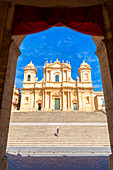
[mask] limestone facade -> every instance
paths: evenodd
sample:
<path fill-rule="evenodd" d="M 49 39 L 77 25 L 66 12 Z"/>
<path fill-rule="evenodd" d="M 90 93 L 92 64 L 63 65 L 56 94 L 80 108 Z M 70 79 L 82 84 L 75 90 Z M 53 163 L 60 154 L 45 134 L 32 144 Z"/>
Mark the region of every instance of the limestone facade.
<path fill-rule="evenodd" d="M 94 87 L 92 86 L 91 73 L 91 69 L 90 65 L 85 62 L 84 60 L 82 64 L 81 64 L 79 70 L 78 68 L 79 77 L 77 77 L 77 81 L 73 80 L 71 76 L 71 67 L 70 62 L 67 61 L 66 63 L 62 62 L 61 64 L 57 59 L 54 63 L 50 63 L 46 62 L 43 67 L 44 73 L 43 79 L 39 82 L 37 76 L 36 78 L 37 70 L 35 67 L 32 62 L 25 67 L 24 72 L 24 78 L 21 97 L 21 105 L 20 110 L 29 111 L 37 110 L 48 111 L 60 110 L 63 111 L 70 111 L 75 110 L 86 111 L 103 110 L 103 106 L 104 98 L 103 91 L 99 92 L 93 91 Z"/>
<path fill-rule="evenodd" d="M 13 93 L 12 104 L 12 110 L 19 110 L 20 106 L 20 89 L 18 89 L 17 90 L 16 85 L 14 85 Z"/>

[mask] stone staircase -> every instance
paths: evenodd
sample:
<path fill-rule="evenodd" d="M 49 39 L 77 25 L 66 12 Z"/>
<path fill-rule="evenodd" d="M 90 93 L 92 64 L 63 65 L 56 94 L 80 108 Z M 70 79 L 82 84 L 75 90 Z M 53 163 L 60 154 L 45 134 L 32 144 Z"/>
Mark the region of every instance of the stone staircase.
<path fill-rule="evenodd" d="M 90 112 L 74 111 L 69 111 L 71 112 L 63 111 L 56 111 L 46 112 L 42 111 L 22 112 L 17 111 L 19 112 L 12 112 L 11 115 L 11 122 L 55 122 L 57 123 L 62 122 L 66 123 L 64 122 L 81 122 L 81 123 L 85 122 L 89 123 L 87 122 L 106 122 L 106 115 L 102 112 Z"/>
<path fill-rule="evenodd" d="M 8 139 L 8 147 L 18 146 L 23 147 L 21 146 L 30 147 L 43 147 L 52 146 L 56 147 L 65 146 L 69 147 L 76 146 L 85 146 L 89 147 L 90 146 L 94 147 L 94 146 L 98 147 L 105 146 L 109 146 L 109 138 L 106 119 L 106 115 L 104 113 L 100 112 L 81 112 L 77 111 L 67 112 L 38 112 L 34 111 L 36 112 L 13 112 L 11 116 L 11 120 L 10 125 Z M 59 137 L 55 136 L 57 127 L 58 125 L 60 129 Z"/>

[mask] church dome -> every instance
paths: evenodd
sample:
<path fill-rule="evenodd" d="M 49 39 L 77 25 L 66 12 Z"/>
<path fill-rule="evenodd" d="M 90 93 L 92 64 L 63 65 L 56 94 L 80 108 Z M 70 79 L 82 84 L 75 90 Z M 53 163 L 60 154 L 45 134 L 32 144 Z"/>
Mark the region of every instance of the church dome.
<path fill-rule="evenodd" d="M 37 70 L 33 63 L 32 64 L 32 60 L 27 66 L 26 65 L 24 70 L 29 69 L 35 70 L 37 73 Z"/>
<path fill-rule="evenodd" d="M 88 64 L 83 60 L 83 62 L 80 66 L 80 68 L 90 68 L 90 65 Z"/>

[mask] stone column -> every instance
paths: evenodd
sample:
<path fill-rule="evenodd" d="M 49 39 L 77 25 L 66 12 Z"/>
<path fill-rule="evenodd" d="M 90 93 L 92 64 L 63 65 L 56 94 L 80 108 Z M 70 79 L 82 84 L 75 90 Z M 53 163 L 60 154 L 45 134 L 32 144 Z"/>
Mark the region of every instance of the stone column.
<path fill-rule="evenodd" d="M 49 73 L 49 80 L 51 83 L 51 70 Z"/>
<path fill-rule="evenodd" d="M 62 83 L 63 81 L 63 68 L 62 70 Z"/>
<path fill-rule="evenodd" d="M 90 94 L 90 98 L 91 102 L 90 100 L 91 104 L 91 110 L 94 111 L 94 100 L 93 91 L 91 91 Z"/>
<path fill-rule="evenodd" d="M 3 170 L 7 170 L 7 166 L 8 160 L 7 156 L 5 156 L 6 150 L 8 133 L 10 116 L 11 107 L 13 91 L 15 75 L 16 69 L 17 59 L 20 54 L 19 50 L 16 45 L 11 39 L 11 26 L 13 17 L 10 15 L 10 9 L 13 9 L 10 5 L 10 2 L 6 1 L 0 1 L 0 169 Z M 12 11 L 12 15 L 13 15 L 13 10 Z"/>
<path fill-rule="evenodd" d="M 68 110 L 70 110 L 70 102 L 69 91 L 68 94 Z"/>
<path fill-rule="evenodd" d="M 109 169 L 112 170 L 113 170 L 113 1 L 111 0 L 106 2 L 103 4 L 103 8 L 104 26 L 105 29 L 104 34 L 104 40 L 100 42 L 99 46 L 98 46 L 96 54 L 98 55 L 100 63 L 101 72 L 103 87 L 104 96 L 105 100 L 105 104 L 107 113 L 108 129 L 109 130 L 110 140 L 112 155 L 110 155 L 109 160 Z"/>
<path fill-rule="evenodd" d="M 44 110 L 44 92 L 43 90 L 42 97 L 42 101 L 43 99 L 42 106 L 42 110 Z"/>
<path fill-rule="evenodd" d="M 64 92 L 62 92 L 62 112 L 64 109 L 64 103 L 63 105 L 64 99 Z"/>
<path fill-rule="evenodd" d="M 70 107 L 72 110 L 72 92 L 70 92 Z"/>
<path fill-rule="evenodd" d="M 34 88 L 33 92 L 34 98 L 33 106 L 33 110 L 37 109 L 35 107 L 36 100 L 35 97 L 36 90 L 35 92 L 35 85 L 34 83 Z"/>
<path fill-rule="evenodd" d="M 52 110 L 52 92 L 50 92 L 50 110 Z"/>
<path fill-rule="evenodd" d="M 6 168 L 2 168 L 5 166 L 6 167 L 7 159 L 7 157 L 3 155 L 5 155 L 5 154 L 7 142 L 8 131 L 9 127 L 10 114 L 12 101 L 13 90 L 14 86 L 15 76 L 16 71 L 17 59 L 20 54 L 20 52 L 14 41 L 13 40 L 9 51 L 9 57 L 8 55 L 7 57 L 8 53 L 7 49 L 8 50 L 6 46 L 7 46 L 9 42 L 5 41 L 7 42 L 4 42 L 4 48 L 2 48 L 0 55 L 0 135 L 1 133 L 0 140 L 0 160 L 2 160 L 2 162 L 0 164 L 0 169 L 4 169 L 5 170 Z M 5 162 L 6 160 L 6 164 Z M 3 165 L 4 163 L 5 165 Z"/>
<path fill-rule="evenodd" d="M 47 92 L 45 92 L 44 105 L 44 109 L 47 109 L 46 105 L 47 103 Z"/>
<path fill-rule="evenodd" d="M 67 80 L 67 70 L 66 72 L 66 82 Z"/>

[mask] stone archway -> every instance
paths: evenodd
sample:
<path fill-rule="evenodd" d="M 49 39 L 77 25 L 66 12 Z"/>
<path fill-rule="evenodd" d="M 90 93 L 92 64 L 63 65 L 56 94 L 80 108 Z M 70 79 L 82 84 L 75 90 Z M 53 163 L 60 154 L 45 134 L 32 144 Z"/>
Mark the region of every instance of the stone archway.
<path fill-rule="evenodd" d="M 53 6 L 67 6 L 71 7 L 90 6 L 98 4 L 100 4 L 100 0 L 94 0 L 90 2 L 85 2 L 82 0 L 78 2 L 79 1 L 72 0 L 70 3 L 68 0 L 62 1 L 55 1 L 49 0 L 49 2 L 44 1 L 39 1 L 31 0 L 33 1 L 20 0 L 18 3 L 18 0 L 13 1 L 8 1 L 2 0 L 2 2 L 0 2 L 0 26 L 1 24 L 0 31 L 0 169 L 7 169 L 7 158 L 5 155 L 7 142 L 7 138 L 9 125 L 11 105 L 15 76 L 17 59 L 20 54 L 19 47 L 22 41 L 25 37 L 25 35 L 21 36 L 12 37 L 11 34 L 11 24 L 13 19 L 14 7 L 16 3 L 24 4 L 28 5 L 48 7 Z M 105 97 L 105 101 L 107 110 L 107 115 L 109 131 L 110 136 L 111 150 L 113 154 L 113 100 L 113 66 L 112 68 L 113 62 L 113 37 L 112 39 L 113 31 L 113 4 L 112 0 L 105 0 L 101 2 L 103 3 L 103 5 L 104 13 L 103 11 L 106 32 L 104 36 L 104 40 L 103 41 L 101 37 L 93 37 L 93 39 L 97 47 L 97 51 L 96 54 L 97 54 L 99 58 L 102 78 L 103 88 Z M 113 168 L 113 157 L 111 154 L 110 159 L 110 170 L 112 170 Z"/>

